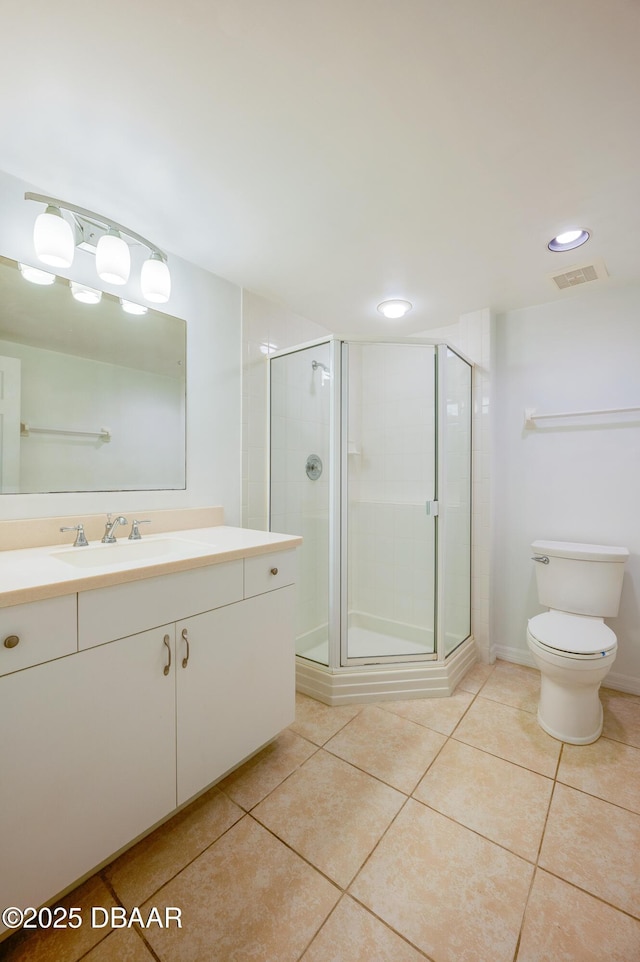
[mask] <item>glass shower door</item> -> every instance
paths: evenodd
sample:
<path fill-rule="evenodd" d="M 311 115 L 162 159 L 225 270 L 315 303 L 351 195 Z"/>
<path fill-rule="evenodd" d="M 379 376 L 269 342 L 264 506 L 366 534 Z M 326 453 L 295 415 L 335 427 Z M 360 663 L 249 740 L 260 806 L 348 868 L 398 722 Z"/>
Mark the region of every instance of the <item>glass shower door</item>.
<path fill-rule="evenodd" d="M 326 342 L 270 358 L 270 530 L 299 535 L 305 540 L 298 551 L 298 570 L 296 604 L 296 654 L 324 665 L 329 665 L 330 612 L 329 608 L 330 572 L 329 555 L 331 544 L 329 523 L 332 469 L 331 465 L 334 373 L 332 343 Z"/>
<path fill-rule="evenodd" d="M 342 525 L 342 665 L 435 658 L 436 532 L 433 502 L 436 482 L 435 349 L 433 345 L 354 341 L 343 344 L 342 444 L 343 458 Z"/>

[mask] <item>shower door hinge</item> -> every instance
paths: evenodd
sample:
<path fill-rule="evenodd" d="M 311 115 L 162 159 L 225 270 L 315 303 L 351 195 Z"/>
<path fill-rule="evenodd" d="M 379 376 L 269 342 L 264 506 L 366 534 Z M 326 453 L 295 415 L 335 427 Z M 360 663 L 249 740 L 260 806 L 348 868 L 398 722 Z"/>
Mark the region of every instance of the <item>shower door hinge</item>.
<path fill-rule="evenodd" d="M 425 505 L 426 507 L 426 514 L 430 516 L 438 516 L 439 512 L 439 502 L 436 500 L 432 500 L 430 501 L 426 501 Z"/>

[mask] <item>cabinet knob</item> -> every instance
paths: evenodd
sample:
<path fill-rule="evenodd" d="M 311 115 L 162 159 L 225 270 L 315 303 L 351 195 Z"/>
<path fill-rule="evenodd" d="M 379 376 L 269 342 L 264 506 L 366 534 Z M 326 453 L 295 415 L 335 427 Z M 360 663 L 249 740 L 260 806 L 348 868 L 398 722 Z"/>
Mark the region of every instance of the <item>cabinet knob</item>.
<path fill-rule="evenodd" d="M 276 575 L 278 574 L 278 568 L 276 567 L 274 567 L 270 569 L 270 573 L 275 576 Z"/>
<path fill-rule="evenodd" d="M 4 646 L 8 649 L 13 649 L 19 644 L 20 640 L 19 636 L 15 635 L 8 635 L 4 640 Z"/>

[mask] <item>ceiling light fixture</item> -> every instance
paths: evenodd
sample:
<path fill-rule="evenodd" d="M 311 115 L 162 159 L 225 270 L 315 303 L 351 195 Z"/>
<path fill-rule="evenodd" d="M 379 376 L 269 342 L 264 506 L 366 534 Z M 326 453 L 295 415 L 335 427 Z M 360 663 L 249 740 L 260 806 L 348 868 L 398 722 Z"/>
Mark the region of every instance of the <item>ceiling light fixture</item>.
<path fill-rule="evenodd" d="M 397 319 L 406 315 L 412 308 L 412 304 L 406 300 L 398 299 L 392 299 L 381 302 L 376 309 L 388 319 Z"/>
<path fill-rule="evenodd" d="M 19 269 L 22 276 L 27 281 L 40 285 L 50 285 L 54 283 L 56 278 L 55 274 L 22 263 L 18 263 Z"/>
<path fill-rule="evenodd" d="M 590 237 L 590 232 L 584 229 L 570 229 L 553 237 L 547 246 L 553 252 L 559 252 L 571 250 L 583 245 Z"/>
<path fill-rule="evenodd" d="M 34 246 L 39 259 L 52 266 L 71 267 L 75 246 L 96 254 L 96 269 L 100 278 L 107 283 L 121 285 L 128 282 L 131 265 L 130 245 L 141 245 L 149 250 L 149 257 L 142 266 L 141 285 L 143 296 L 154 303 L 165 303 L 170 297 L 171 282 L 166 254 L 150 241 L 120 224 L 92 211 L 43 195 L 27 192 L 24 199 L 46 204 L 46 210 L 37 217 L 34 232 Z M 73 224 L 63 216 L 63 211 L 70 214 Z"/>
<path fill-rule="evenodd" d="M 99 303 L 102 297 L 102 291 L 94 289 L 74 281 L 70 281 L 71 292 L 75 300 L 85 304 L 95 304 Z"/>

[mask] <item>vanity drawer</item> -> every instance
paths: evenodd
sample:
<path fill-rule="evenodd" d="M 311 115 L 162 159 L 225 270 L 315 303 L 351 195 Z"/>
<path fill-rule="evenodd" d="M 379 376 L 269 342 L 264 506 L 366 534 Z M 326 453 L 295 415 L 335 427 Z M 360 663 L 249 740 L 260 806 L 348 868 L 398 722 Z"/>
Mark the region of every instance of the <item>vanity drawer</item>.
<path fill-rule="evenodd" d="M 287 585 L 293 584 L 296 580 L 296 550 L 292 549 L 246 558 L 244 562 L 244 597 L 247 598 L 268 592 Z"/>
<path fill-rule="evenodd" d="M 70 654 L 77 651 L 77 596 L 73 594 L 51 599 L 18 605 L 0 609 L 0 676 Z"/>
<path fill-rule="evenodd" d="M 187 570 L 170 574 L 83 592 L 78 594 L 78 648 L 85 649 L 137 633 L 241 600 L 243 596 L 243 562 L 239 560 Z"/>

